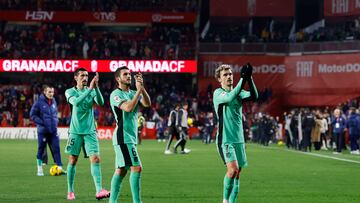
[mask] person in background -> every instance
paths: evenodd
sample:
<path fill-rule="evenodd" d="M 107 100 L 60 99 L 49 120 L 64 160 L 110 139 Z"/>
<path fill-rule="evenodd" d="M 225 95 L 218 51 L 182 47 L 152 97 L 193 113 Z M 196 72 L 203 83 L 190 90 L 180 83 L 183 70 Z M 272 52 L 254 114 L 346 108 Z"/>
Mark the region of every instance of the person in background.
<path fill-rule="evenodd" d="M 342 151 L 344 139 L 344 131 L 346 126 L 346 122 L 344 118 L 341 116 L 341 112 L 338 108 L 334 110 L 334 117 L 331 122 L 332 127 L 333 131 L 333 135 L 336 145 L 336 151 L 332 152 L 335 154 L 340 154 Z"/>
<path fill-rule="evenodd" d="M 357 115 L 354 107 L 350 107 L 349 111 L 349 115 L 347 123 L 347 125 L 346 125 L 349 131 L 350 142 L 351 152 L 349 153 L 358 155 L 360 154 L 359 150 L 359 146 L 357 142 L 357 140 L 359 136 L 359 123 L 358 119 L 359 115 Z"/>
<path fill-rule="evenodd" d="M 323 150 L 327 150 L 328 148 L 327 142 L 327 138 L 326 136 L 328 132 L 328 125 L 326 115 L 327 114 L 323 113 L 321 115 L 321 126 L 320 130 L 321 134 L 321 146 L 322 144 L 321 149 Z"/>
<path fill-rule="evenodd" d="M 180 145 L 181 149 L 181 154 L 187 154 L 191 152 L 191 150 L 186 148 L 185 147 L 187 141 L 186 140 L 188 136 L 188 127 L 189 129 L 188 120 L 188 110 L 187 112 L 188 106 L 188 104 L 185 100 L 182 104 L 182 108 L 180 108 L 177 117 L 177 129 L 179 134 L 179 138 L 180 138 L 176 143 L 174 147 L 174 153 L 177 153 L 177 149 Z"/>
<path fill-rule="evenodd" d="M 43 165 L 44 153 L 46 150 L 46 144 L 48 143 L 52 152 L 54 160 L 61 171 L 61 174 L 65 174 L 67 172 L 62 169 L 62 165 L 60 150 L 60 146 L 59 137 L 57 133 L 58 119 L 58 113 L 57 104 L 54 98 L 54 88 L 49 85 L 43 85 L 43 93 L 39 97 L 39 98 L 33 105 L 30 111 L 30 116 L 32 120 L 33 120 L 37 127 L 38 139 L 37 162 L 37 176 L 44 176 L 42 165 Z"/>
<path fill-rule="evenodd" d="M 138 123 L 138 144 L 140 145 L 142 141 L 142 132 L 144 128 L 145 124 L 145 118 L 140 110 L 138 113 L 138 121 L 137 119 Z"/>
<path fill-rule="evenodd" d="M 170 149 L 171 144 L 174 137 L 178 140 L 180 139 L 179 134 L 177 130 L 177 122 L 178 112 L 180 108 L 180 104 L 178 103 L 176 103 L 174 109 L 170 111 L 170 113 L 168 119 L 167 126 L 168 136 L 169 134 L 168 140 L 165 151 L 164 153 L 168 155 L 168 154 L 172 154 L 171 150 Z"/>

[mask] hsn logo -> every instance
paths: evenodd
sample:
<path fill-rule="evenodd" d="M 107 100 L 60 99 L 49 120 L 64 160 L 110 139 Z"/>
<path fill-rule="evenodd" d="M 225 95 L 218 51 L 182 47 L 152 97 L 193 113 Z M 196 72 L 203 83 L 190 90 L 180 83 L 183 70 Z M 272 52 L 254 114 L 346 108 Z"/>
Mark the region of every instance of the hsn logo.
<path fill-rule="evenodd" d="M 27 11 L 26 14 L 25 19 L 28 20 L 44 21 L 47 20 L 51 21 L 53 19 L 54 13 L 52 10 L 51 12 L 45 11 Z"/>

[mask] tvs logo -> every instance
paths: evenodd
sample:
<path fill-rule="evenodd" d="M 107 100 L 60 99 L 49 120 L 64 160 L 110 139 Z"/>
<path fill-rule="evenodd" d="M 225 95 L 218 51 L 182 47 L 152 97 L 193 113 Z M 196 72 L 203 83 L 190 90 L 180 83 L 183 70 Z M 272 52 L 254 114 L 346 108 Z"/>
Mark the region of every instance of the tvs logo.
<path fill-rule="evenodd" d="M 94 12 L 93 15 L 96 20 L 101 21 L 115 21 L 116 19 L 116 13 L 114 12 Z"/>
<path fill-rule="evenodd" d="M 54 13 L 52 10 L 51 12 L 45 11 L 27 11 L 26 14 L 25 19 L 28 20 L 45 21 L 47 20 L 50 21 L 53 19 Z"/>
<path fill-rule="evenodd" d="M 161 22 L 162 20 L 162 15 L 160 14 L 153 14 L 152 17 L 152 21 L 155 22 Z"/>

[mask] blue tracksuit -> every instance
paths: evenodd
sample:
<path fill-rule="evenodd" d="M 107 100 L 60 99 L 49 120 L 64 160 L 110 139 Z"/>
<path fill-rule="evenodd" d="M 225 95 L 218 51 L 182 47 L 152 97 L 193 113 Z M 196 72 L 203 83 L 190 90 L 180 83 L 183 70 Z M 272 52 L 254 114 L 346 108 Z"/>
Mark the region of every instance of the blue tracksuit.
<path fill-rule="evenodd" d="M 58 113 L 57 106 L 55 99 L 49 100 L 42 94 L 39 98 L 33 105 L 30 112 L 30 116 L 37 126 L 38 138 L 38 146 L 37 159 L 42 159 L 42 155 L 47 143 L 49 144 L 52 153 L 55 161 L 58 166 L 62 166 L 61 157 L 60 153 L 59 138 L 57 132 L 58 119 L 57 116 Z"/>
<path fill-rule="evenodd" d="M 360 120 L 360 116 L 358 115 L 354 112 L 352 112 L 349 117 L 347 123 L 347 128 L 349 129 L 349 133 L 351 146 L 351 151 L 354 151 L 359 149 L 359 147 L 357 143 L 357 140 L 359 136 Z"/>
<path fill-rule="evenodd" d="M 346 127 L 346 123 L 345 119 L 341 116 L 338 118 L 334 117 L 332 120 L 331 124 L 333 129 L 333 135 L 336 141 L 336 144 L 337 152 L 341 152 L 342 149 L 344 145 L 344 130 Z"/>

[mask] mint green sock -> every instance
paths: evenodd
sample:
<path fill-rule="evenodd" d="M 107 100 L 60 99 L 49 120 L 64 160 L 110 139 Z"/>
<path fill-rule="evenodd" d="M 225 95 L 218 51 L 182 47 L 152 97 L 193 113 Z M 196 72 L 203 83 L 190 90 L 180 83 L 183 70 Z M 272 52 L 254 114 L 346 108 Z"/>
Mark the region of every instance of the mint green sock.
<path fill-rule="evenodd" d="M 41 159 L 37 159 L 37 166 L 42 166 L 42 162 L 43 163 Z"/>
<path fill-rule="evenodd" d="M 141 173 L 139 172 L 131 172 L 129 182 L 130 180 L 130 185 L 132 193 L 133 203 L 141 203 L 141 199 L 140 194 L 141 189 L 140 185 Z"/>
<path fill-rule="evenodd" d="M 235 203 L 237 199 L 238 194 L 240 189 L 240 179 L 234 179 L 234 185 L 229 199 L 229 203 Z"/>
<path fill-rule="evenodd" d="M 72 164 L 68 163 L 67 170 L 67 180 L 68 188 L 68 192 L 74 192 L 74 181 L 76 170 L 76 166 L 74 165 L 70 165 Z"/>
<path fill-rule="evenodd" d="M 96 189 L 96 193 L 99 193 L 101 191 L 102 187 L 102 179 L 101 168 L 100 163 L 91 163 L 91 173 L 93 177 L 94 182 Z"/>
<path fill-rule="evenodd" d="M 118 197 L 121 189 L 121 185 L 123 178 L 124 177 L 122 177 L 118 174 L 114 173 L 114 174 L 111 181 L 111 189 L 109 203 L 117 203 Z"/>
<path fill-rule="evenodd" d="M 229 200 L 230 195 L 232 191 L 234 182 L 234 179 L 229 178 L 225 173 L 224 182 L 223 198 L 226 200 Z"/>

